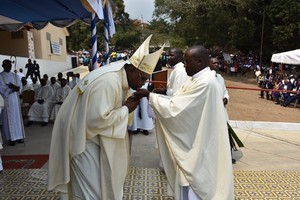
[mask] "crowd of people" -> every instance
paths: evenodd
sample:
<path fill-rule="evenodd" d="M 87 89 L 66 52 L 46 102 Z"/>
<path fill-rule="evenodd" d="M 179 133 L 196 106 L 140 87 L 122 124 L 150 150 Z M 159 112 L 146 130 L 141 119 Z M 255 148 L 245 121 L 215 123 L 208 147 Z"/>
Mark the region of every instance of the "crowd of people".
<path fill-rule="evenodd" d="M 25 136 L 23 120 L 23 117 L 28 117 L 28 122 L 24 125 L 27 127 L 31 125 L 35 122 L 40 122 L 42 126 L 46 126 L 48 124 L 49 120 L 54 121 L 57 113 L 61 105 L 71 90 L 80 81 L 80 74 L 74 74 L 71 72 L 67 73 L 67 77 L 65 79 L 60 71 L 56 77 L 52 76 L 49 80 L 48 74 L 44 74 L 41 78 L 39 70 L 39 66 L 36 61 L 32 62 L 30 58 L 25 67 L 28 70 L 25 76 L 21 67 L 19 71 L 11 72 L 11 64 L 10 60 L 4 60 L 2 66 L 4 69 L 0 76 L 1 91 L 0 92 L 2 97 L 7 104 L 1 112 L 2 121 L 1 119 L 2 133 L 6 138 L 10 146 L 14 146 L 17 143 L 23 143 Z M 34 95 L 34 101 L 27 112 L 22 109 L 24 94 L 30 91 L 33 91 L 32 95 Z M 14 93 L 10 92 L 13 88 Z M 12 109 L 14 110 L 7 110 Z"/>
<path fill-rule="evenodd" d="M 290 105 L 293 102 L 297 103 L 300 99 L 300 80 L 297 74 L 284 74 L 279 72 L 275 72 L 271 70 L 266 70 L 262 72 L 258 69 L 255 73 L 257 82 L 259 87 L 263 89 L 260 93 L 260 97 L 262 98 L 266 98 L 268 100 L 274 101 L 275 104 L 280 105 L 286 107 Z"/>

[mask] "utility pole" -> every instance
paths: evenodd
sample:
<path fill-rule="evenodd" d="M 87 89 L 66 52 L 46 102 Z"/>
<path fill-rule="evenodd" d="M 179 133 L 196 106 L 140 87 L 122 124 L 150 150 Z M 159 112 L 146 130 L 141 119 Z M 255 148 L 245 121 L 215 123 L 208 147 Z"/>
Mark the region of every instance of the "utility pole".
<path fill-rule="evenodd" d="M 265 16 L 265 7 L 263 10 L 262 28 L 261 35 L 260 53 L 260 61 L 259 66 L 261 70 L 262 68 L 262 56 L 263 52 L 262 54 L 263 49 L 263 45 L 264 33 Z"/>

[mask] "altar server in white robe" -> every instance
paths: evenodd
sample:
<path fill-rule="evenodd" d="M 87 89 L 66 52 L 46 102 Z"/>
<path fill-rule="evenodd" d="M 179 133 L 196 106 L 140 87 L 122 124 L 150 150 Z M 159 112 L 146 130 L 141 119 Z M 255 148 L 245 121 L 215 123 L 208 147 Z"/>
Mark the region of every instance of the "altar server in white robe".
<path fill-rule="evenodd" d="M 123 185 L 129 169 L 129 143 L 127 130 L 129 115 L 137 106 L 140 101 L 131 96 L 130 88 L 135 90 L 141 87 L 151 75 L 164 47 L 149 55 L 149 44 L 151 36 L 149 36 L 128 61 L 121 61 L 115 62 L 94 70 L 82 79 L 70 93 L 62 105 L 59 111 L 53 127 L 49 159 L 48 186 L 49 190 L 55 189 L 60 191 L 64 194 L 61 198 L 77 199 L 88 200 L 86 199 L 105 200 L 122 200 L 123 196 Z"/>
<path fill-rule="evenodd" d="M 215 76 L 215 72 L 210 70 L 208 63 L 209 59 L 207 50 L 202 46 L 195 46 L 188 49 L 184 55 L 186 72 L 191 78 L 171 97 L 159 94 L 150 93 L 146 90 L 138 90 L 135 96 L 148 96 L 150 105 L 152 106 L 156 116 L 157 122 L 156 124 L 159 149 L 169 184 L 168 192 L 174 193 L 174 200 L 234 200 L 234 195 L 233 178 L 229 139 L 223 102 L 223 91 Z"/>
<path fill-rule="evenodd" d="M 152 109 L 149 105 L 148 99 L 144 97 L 140 99 L 140 102 L 138 106 L 134 111 L 133 113 L 132 124 L 129 125 L 128 130 L 132 132 L 134 133 L 132 134 L 137 134 L 141 131 L 142 131 L 144 135 L 149 135 L 149 131 L 150 131 L 154 128 L 154 124 L 152 116 L 150 116 L 150 113 L 153 113 Z M 147 81 L 142 87 L 142 88 L 147 89 L 149 83 Z M 132 90 L 132 92 L 135 92 L 135 90 Z"/>
<path fill-rule="evenodd" d="M 0 74 L 0 93 L 4 100 L 4 107 L 1 114 L 2 118 L 2 132 L 5 136 L 10 146 L 14 146 L 16 142 L 22 143 L 25 136 L 25 134 L 23 122 L 20 105 L 20 101 L 19 94 L 22 88 L 22 84 L 18 76 L 14 73 L 10 72 L 12 65 L 10 60 L 7 59 L 3 61 L 2 67 L 5 69 Z"/>
<path fill-rule="evenodd" d="M 61 84 L 62 85 L 58 88 L 57 89 L 55 95 L 55 100 L 54 105 L 51 112 L 50 120 L 54 121 L 60 108 L 64 101 L 67 97 L 71 90 L 71 89 L 67 84 L 67 80 L 63 78 L 62 78 L 60 82 Z"/>
<path fill-rule="evenodd" d="M 28 112 L 28 122 L 26 126 L 29 126 L 33 124 L 33 122 L 42 122 L 42 126 L 46 126 L 48 124 L 51 110 L 50 111 L 54 93 L 53 90 L 50 85 L 46 85 L 46 81 L 43 79 L 41 79 L 41 87 L 36 91 L 35 96 L 35 101 L 31 106 Z"/>

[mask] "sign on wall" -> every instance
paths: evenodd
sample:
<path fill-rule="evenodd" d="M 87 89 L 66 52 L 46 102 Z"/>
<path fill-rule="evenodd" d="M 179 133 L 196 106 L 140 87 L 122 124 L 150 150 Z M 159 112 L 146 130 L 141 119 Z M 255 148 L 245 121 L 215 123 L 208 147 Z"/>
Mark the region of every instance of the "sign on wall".
<path fill-rule="evenodd" d="M 61 45 L 60 44 L 56 42 L 50 41 L 51 45 L 51 53 L 58 55 L 61 55 Z"/>

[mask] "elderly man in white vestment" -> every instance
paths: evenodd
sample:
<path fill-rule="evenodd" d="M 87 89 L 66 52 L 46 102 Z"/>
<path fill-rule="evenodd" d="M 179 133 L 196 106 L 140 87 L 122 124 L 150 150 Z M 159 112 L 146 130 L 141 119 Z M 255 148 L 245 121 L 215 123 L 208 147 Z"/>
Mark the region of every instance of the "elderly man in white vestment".
<path fill-rule="evenodd" d="M 62 85 L 58 88 L 57 88 L 56 92 L 54 96 L 55 96 L 55 100 L 51 113 L 50 120 L 54 121 L 60 108 L 64 101 L 67 97 L 71 90 L 71 89 L 67 84 L 67 80 L 64 78 L 62 78 L 60 82 L 61 84 Z"/>
<path fill-rule="evenodd" d="M 139 98 L 133 98 L 130 91 L 130 88 L 135 90 L 141 87 L 149 77 L 153 71 L 163 49 L 163 47 L 154 53 L 149 54 L 149 44 L 151 37 L 150 35 L 128 61 L 120 61 L 112 63 L 97 69 L 91 72 L 80 81 L 70 93 L 62 105 L 55 121 L 52 136 L 49 160 L 48 187 L 49 190 L 55 189 L 61 191 L 63 198 L 89 200 L 87 199 L 104 200 L 122 200 L 123 194 L 123 185 L 127 174 L 129 170 L 129 141 L 127 131 L 127 127 L 130 113 L 136 108 L 139 102 Z"/>
<path fill-rule="evenodd" d="M 25 126 L 29 126 L 33 124 L 33 122 L 41 122 L 42 124 L 40 125 L 45 126 L 48 124 L 50 115 L 53 97 L 54 93 L 52 88 L 50 85 L 46 85 L 46 81 L 43 79 L 41 79 L 41 87 L 37 89 L 37 90 L 35 94 L 35 101 L 31 106 L 28 112 L 28 122 Z"/>
<path fill-rule="evenodd" d="M 210 70 L 208 66 L 208 51 L 202 46 L 195 46 L 188 49 L 184 55 L 186 72 L 190 79 L 184 83 L 182 87 L 171 97 L 160 94 L 150 93 L 146 90 L 138 90 L 134 95 L 138 97 L 145 96 L 149 96 L 149 101 L 155 113 L 157 121 L 157 134 L 159 149 L 169 184 L 168 192 L 173 192 L 175 200 L 234 200 L 233 178 L 231 158 L 229 143 L 228 133 L 222 98 L 223 96 L 222 89 L 215 76 L 215 72 Z"/>
<path fill-rule="evenodd" d="M 20 80 L 18 76 L 14 73 L 10 72 L 12 65 L 10 60 L 7 59 L 3 61 L 2 67 L 5 69 L 0 74 L 0 93 L 4 100 L 4 106 L 1 114 L 2 120 L 2 132 L 5 136 L 10 146 L 14 146 L 15 142 L 22 143 L 24 142 L 25 133 L 24 128 L 20 104 L 19 93 L 22 89 L 22 85 Z"/>

